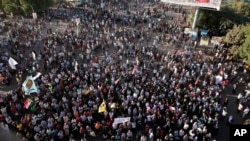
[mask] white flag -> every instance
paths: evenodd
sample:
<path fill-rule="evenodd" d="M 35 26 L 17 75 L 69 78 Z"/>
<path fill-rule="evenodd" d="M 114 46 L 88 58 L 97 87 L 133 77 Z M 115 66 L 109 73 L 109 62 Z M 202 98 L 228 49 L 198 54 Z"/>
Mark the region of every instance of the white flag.
<path fill-rule="evenodd" d="M 33 50 L 32 53 L 33 60 L 36 60 L 36 54 Z"/>
<path fill-rule="evenodd" d="M 77 61 L 75 61 L 74 68 L 76 73 L 78 70 L 78 65 L 79 65 Z"/>
<path fill-rule="evenodd" d="M 11 56 L 8 61 L 9 64 L 12 69 L 16 69 L 16 65 L 18 64 L 16 60 L 14 60 Z"/>
<path fill-rule="evenodd" d="M 75 19 L 77 26 L 80 24 L 81 20 L 80 18 L 77 18 Z"/>
<path fill-rule="evenodd" d="M 33 77 L 33 80 L 35 80 L 42 75 L 41 74 L 39 71 L 36 76 Z"/>

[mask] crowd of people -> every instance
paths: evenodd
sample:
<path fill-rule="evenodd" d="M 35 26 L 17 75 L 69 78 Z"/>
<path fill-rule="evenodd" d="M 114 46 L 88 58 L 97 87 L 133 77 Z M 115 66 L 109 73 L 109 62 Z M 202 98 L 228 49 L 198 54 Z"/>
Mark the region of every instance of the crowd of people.
<path fill-rule="evenodd" d="M 104 141 L 202 141 L 211 141 L 218 132 L 219 128 L 218 123 L 226 118 L 228 124 L 233 123 L 233 118 L 226 110 L 228 101 L 221 98 L 221 91 L 229 84 L 241 81 L 246 71 L 241 65 L 227 61 L 227 51 L 218 49 L 216 55 L 212 57 L 206 56 L 202 50 L 190 50 L 182 45 L 195 46 L 188 36 L 183 33 L 183 22 L 176 21 L 174 17 L 158 17 L 154 15 L 168 13 L 158 9 L 166 9 L 166 4 L 155 2 L 143 4 L 156 8 L 144 9 L 135 5 L 131 11 L 120 12 L 116 2 L 109 2 L 104 6 L 109 6 L 109 10 L 100 7 L 99 3 L 93 8 L 68 9 L 63 12 L 51 10 L 49 20 L 53 20 L 53 14 L 62 14 L 66 16 L 73 17 L 71 21 L 63 21 L 69 23 L 65 30 L 53 30 L 46 26 L 45 22 L 50 22 L 43 19 L 25 22 L 20 21 L 9 33 L 10 53 L 5 55 L 14 57 L 19 63 L 15 72 L 18 82 L 18 88 L 1 97 L 0 104 L 1 108 L 0 115 L 0 120 L 4 129 L 10 128 L 15 129 L 28 140 L 42 141 L 47 140 L 91 140 L 97 138 Z M 35 81 L 38 88 L 37 94 L 25 95 L 21 85 L 26 76 L 34 76 L 38 72 L 42 73 Z M 239 112 L 243 111 L 243 118 L 248 117 L 249 109 L 247 103 L 248 94 L 243 90 L 239 95 Z M 23 107 L 26 98 L 32 99 L 32 102 L 28 108 Z M 114 123 L 117 119 L 129 118 L 129 121 Z M 163 50 L 158 48 L 162 43 L 166 44 Z M 239 73 L 244 74 L 239 79 Z"/>

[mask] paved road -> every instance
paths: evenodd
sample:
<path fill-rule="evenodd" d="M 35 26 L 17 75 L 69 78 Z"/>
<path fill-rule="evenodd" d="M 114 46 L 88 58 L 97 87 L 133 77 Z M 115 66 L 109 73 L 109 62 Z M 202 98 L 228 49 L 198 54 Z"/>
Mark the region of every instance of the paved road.
<path fill-rule="evenodd" d="M 226 89 L 222 91 L 222 102 L 227 96 L 229 99 L 229 101 L 227 109 L 228 109 L 228 115 L 233 115 L 234 119 L 234 124 L 242 124 L 244 121 L 245 120 L 241 118 L 242 114 L 241 113 L 239 114 L 236 113 L 238 105 L 236 103 L 237 95 L 232 95 L 233 86 L 231 84 L 227 86 L 229 87 L 224 88 Z M 229 126 L 227 126 L 226 122 L 226 118 L 225 120 L 220 122 L 219 125 L 219 131 L 217 137 L 216 136 L 217 141 L 229 141 Z M 238 90 L 242 89 L 243 87 L 242 85 Z"/>

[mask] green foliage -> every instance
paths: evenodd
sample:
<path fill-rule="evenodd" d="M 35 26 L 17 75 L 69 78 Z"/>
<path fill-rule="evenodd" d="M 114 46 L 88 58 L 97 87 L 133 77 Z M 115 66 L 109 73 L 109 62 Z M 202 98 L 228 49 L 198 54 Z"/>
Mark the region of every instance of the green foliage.
<path fill-rule="evenodd" d="M 239 55 L 241 58 L 245 58 L 246 59 L 246 63 L 250 65 L 250 32 L 247 36 L 245 41 L 239 49 L 240 51 L 239 50 Z"/>
<path fill-rule="evenodd" d="M 29 13 L 33 12 L 32 9 L 33 7 L 34 12 L 38 12 L 40 11 L 48 8 L 54 4 L 55 0 L 0 0 L 0 9 L 7 13 Z"/>
<path fill-rule="evenodd" d="M 247 19 L 247 16 L 250 16 L 250 3 L 242 2 L 238 2 L 235 0 L 235 1 L 231 3 L 223 4 L 221 7 L 221 11 L 216 11 L 204 9 L 201 9 L 200 12 L 198 20 L 197 25 L 198 28 L 209 29 L 213 28 L 216 29 L 228 30 L 233 28 L 235 24 L 236 25 L 243 24 L 249 21 L 250 21 L 248 17 Z M 193 20 L 194 11 L 191 15 L 192 18 L 188 18 L 191 20 Z"/>
<path fill-rule="evenodd" d="M 8 13 L 12 13 L 10 12 L 15 13 L 20 13 L 20 7 L 18 7 L 19 3 L 19 1 L 15 0 L 2 0 L 2 4 L 4 12 Z"/>
<path fill-rule="evenodd" d="M 246 2 L 239 1 L 237 2 L 233 2 L 231 5 L 234 10 L 235 8 L 236 13 L 247 16 L 250 16 L 250 4 Z"/>
<path fill-rule="evenodd" d="M 229 51 L 232 55 L 234 59 L 238 59 L 241 57 L 239 55 L 240 51 L 238 46 L 231 46 L 229 49 Z"/>
<path fill-rule="evenodd" d="M 198 20 L 197 26 L 201 28 L 206 29 L 216 28 L 219 26 L 220 20 L 219 22 L 220 16 L 219 12 L 215 11 L 208 10 L 204 9 L 201 9 L 200 14 Z"/>
<path fill-rule="evenodd" d="M 224 39 L 224 41 L 231 45 L 238 46 L 242 45 L 243 42 L 244 44 L 245 38 L 245 33 L 242 29 L 244 28 L 240 25 L 238 26 L 234 26 L 234 28 L 233 29 L 228 31 Z"/>
<path fill-rule="evenodd" d="M 234 26 L 234 28 L 230 30 L 229 31 L 223 40 L 226 43 L 231 45 L 230 51 L 232 55 L 236 58 L 241 58 L 245 60 L 248 65 L 250 65 L 250 24 L 246 24 L 248 25 L 244 25 Z"/>

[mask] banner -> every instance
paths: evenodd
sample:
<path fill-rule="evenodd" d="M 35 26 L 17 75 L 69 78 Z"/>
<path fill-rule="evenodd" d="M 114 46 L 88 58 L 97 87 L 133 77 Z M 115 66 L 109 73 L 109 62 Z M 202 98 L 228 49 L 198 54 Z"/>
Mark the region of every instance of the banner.
<path fill-rule="evenodd" d="M 32 93 L 37 93 L 38 91 L 36 84 L 35 86 L 34 78 L 32 76 L 28 76 L 24 82 L 23 82 L 22 86 L 23 90 L 25 93 L 25 95 L 30 95 Z"/>
<path fill-rule="evenodd" d="M 196 0 L 196 2 L 203 3 L 209 3 L 210 0 Z"/>
<path fill-rule="evenodd" d="M 184 30 L 184 34 L 190 34 L 192 30 L 191 28 L 185 28 Z"/>
<path fill-rule="evenodd" d="M 32 13 L 32 15 L 33 19 L 37 19 L 37 13 Z"/>
<path fill-rule="evenodd" d="M 191 6 L 198 7 L 203 7 L 217 9 L 219 12 L 222 0 L 161 0 L 162 2 L 167 3 L 181 5 Z"/>
<path fill-rule="evenodd" d="M 126 117 L 124 118 L 115 118 L 113 123 L 113 127 L 116 126 L 116 125 L 121 123 L 130 122 L 130 117 Z"/>
<path fill-rule="evenodd" d="M 201 37 L 200 40 L 200 46 L 208 46 L 209 44 L 209 38 L 208 37 L 204 38 L 206 37 Z"/>

